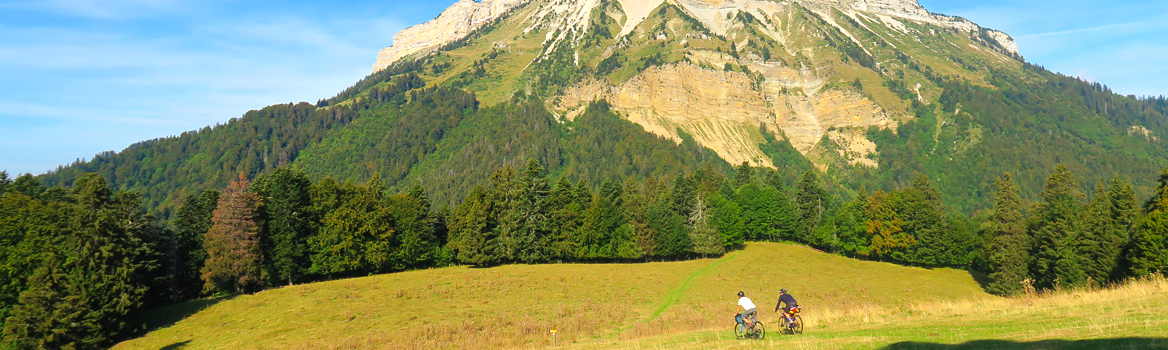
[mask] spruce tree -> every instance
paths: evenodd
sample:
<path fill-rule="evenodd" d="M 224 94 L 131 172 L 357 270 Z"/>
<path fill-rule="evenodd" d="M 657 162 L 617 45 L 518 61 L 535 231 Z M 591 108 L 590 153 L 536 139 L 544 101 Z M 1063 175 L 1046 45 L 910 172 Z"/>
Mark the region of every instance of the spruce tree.
<path fill-rule="evenodd" d="M 16 329 L 6 329 L 7 336 L 16 343 L 45 348 L 100 348 L 109 345 L 128 331 L 126 315 L 143 307 L 150 285 L 154 283 L 158 255 L 155 246 L 158 242 L 149 218 L 141 207 L 141 197 L 133 193 L 113 192 L 105 179 L 95 174 L 87 174 L 74 183 L 65 229 L 68 233 L 58 244 L 47 260 L 46 265 L 37 272 L 6 325 Z"/>
<path fill-rule="evenodd" d="M 202 245 L 205 235 L 212 225 L 213 212 L 217 208 L 220 192 L 208 189 L 187 197 L 176 213 L 175 226 L 170 252 L 171 288 L 175 300 L 182 300 L 196 297 L 204 290 L 200 272 L 207 257 Z"/>
<path fill-rule="evenodd" d="M 1119 230 L 1119 234 L 1121 241 L 1120 256 L 1116 266 L 1111 272 L 1110 280 L 1117 281 L 1126 277 L 1131 270 L 1131 265 L 1129 257 L 1133 242 L 1142 214 L 1138 199 L 1131 181 L 1123 180 L 1116 176 L 1111 182 L 1109 190 L 1112 212 L 1111 219 Z"/>
<path fill-rule="evenodd" d="M 1061 286 L 1079 286 L 1086 283 L 1087 276 L 1082 267 L 1083 262 L 1076 250 L 1076 241 L 1081 235 L 1081 200 L 1083 195 L 1078 189 L 1078 182 L 1070 171 L 1061 164 L 1047 181 L 1042 194 L 1043 201 L 1036 210 L 1034 225 L 1029 229 L 1033 242 L 1032 251 L 1033 263 L 1031 269 L 1037 288 L 1053 288 Z"/>
<path fill-rule="evenodd" d="M 1163 272 L 1168 271 L 1168 167 L 1161 172 L 1158 186 L 1154 195 L 1148 202 L 1145 209 L 1147 213 L 1136 231 L 1127 259 L 1130 263 L 1131 275 L 1142 276 L 1157 272 Z"/>
<path fill-rule="evenodd" d="M 459 262 L 466 264 L 481 266 L 494 264 L 497 260 L 494 250 L 494 219 L 492 205 L 486 193 L 486 189 L 480 186 L 476 186 L 455 210 L 450 223 L 452 238 L 451 242 Z"/>
<path fill-rule="evenodd" d="M 800 241 L 806 242 L 812 235 L 823 220 L 828 207 L 828 197 L 821 181 L 818 176 L 813 170 L 806 171 L 797 185 L 795 200 L 796 211 L 798 216 L 796 237 L 800 237 Z"/>
<path fill-rule="evenodd" d="M 529 162 L 519 180 L 515 214 L 520 222 L 521 231 L 519 235 L 518 260 L 525 263 L 544 262 L 548 260 L 551 243 L 550 239 L 552 228 L 547 200 L 550 194 L 551 189 L 546 179 L 545 170 L 538 160 L 533 158 Z"/>
<path fill-rule="evenodd" d="M 255 194 L 248 191 L 249 182 L 241 172 L 239 179 L 231 183 L 222 193 L 217 207 L 213 214 L 212 225 L 204 237 L 203 246 L 207 253 L 207 259 L 201 271 L 205 292 L 237 293 L 258 291 L 263 285 L 261 274 L 262 257 L 260 248 L 259 229 L 256 219 L 260 198 Z"/>
<path fill-rule="evenodd" d="M 260 211 L 263 224 L 261 232 L 261 246 L 266 255 L 265 264 L 270 272 L 268 282 L 272 284 L 291 284 L 303 281 L 311 265 L 307 240 L 312 234 L 312 218 L 308 209 L 312 206 L 310 192 L 311 182 L 305 173 L 283 167 L 277 169 L 269 175 L 258 178 L 252 187 L 261 200 Z"/>
<path fill-rule="evenodd" d="M 693 247 L 693 252 L 704 257 L 714 255 L 719 255 L 725 252 L 722 238 L 711 224 L 711 211 L 704 199 L 699 198 L 695 206 L 694 212 L 688 218 L 690 237 Z"/>
<path fill-rule="evenodd" d="M 81 296 L 76 293 L 61 259 L 52 254 L 39 269 L 29 278 L 29 288 L 20 295 L 19 303 L 13 309 L 10 316 L 5 320 L 4 341 L 14 348 L 23 349 L 81 349 L 98 348 L 97 344 L 84 342 L 81 337 L 86 334 L 98 334 L 102 331 L 92 322 L 87 322 L 86 317 L 88 310 Z"/>
<path fill-rule="evenodd" d="M 742 212 L 740 206 L 732 200 L 726 198 L 719 193 L 715 193 L 710 195 L 710 202 L 712 209 L 711 224 L 721 237 L 724 246 L 724 250 L 728 250 L 745 242 L 742 216 Z"/>
<path fill-rule="evenodd" d="M 1026 233 L 1025 218 L 1023 213 L 1020 193 L 1010 173 L 1006 173 L 994 183 L 994 196 L 995 200 L 991 222 L 986 237 L 985 247 L 988 251 L 989 269 L 989 284 L 987 288 L 989 292 L 1001 295 L 1015 294 L 1022 290 L 1021 282 L 1029 277 L 1028 265 L 1030 244 L 1029 237 Z"/>
<path fill-rule="evenodd" d="M 1077 241 L 1078 247 L 1077 252 L 1083 259 L 1083 270 L 1092 280 L 1098 283 L 1105 283 L 1109 281 L 1119 262 L 1123 248 L 1126 243 L 1126 233 L 1113 215 L 1113 200 L 1101 181 L 1097 186 L 1091 199 L 1086 206 L 1083 219 L 1083 229 L 1082 234 Z"/>
<path fill-rule="evenodd" d="M 754 181 L 754 169 L 749 163 L 745 161 L 735 168 L 733 184 L 734 188 L 739 188 L 745 185 Z"/>

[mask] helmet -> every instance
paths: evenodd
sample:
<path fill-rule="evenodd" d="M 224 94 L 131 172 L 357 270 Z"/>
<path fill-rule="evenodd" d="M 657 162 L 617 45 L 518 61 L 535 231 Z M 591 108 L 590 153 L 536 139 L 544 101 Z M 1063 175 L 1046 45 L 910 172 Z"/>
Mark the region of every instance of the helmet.
<path fill-rule="evenodd" d="M 743 291 L 739 291 L 737 294 L 738 297 L 742 297 L 744 296 L 744 292 Z"/>
<path fill-rule="evenodd" d="M 787 292 L 787 290 L 785 289 L 780 289 L 779 293 L 780 292 L 782 294 L 786 294 Z"/>

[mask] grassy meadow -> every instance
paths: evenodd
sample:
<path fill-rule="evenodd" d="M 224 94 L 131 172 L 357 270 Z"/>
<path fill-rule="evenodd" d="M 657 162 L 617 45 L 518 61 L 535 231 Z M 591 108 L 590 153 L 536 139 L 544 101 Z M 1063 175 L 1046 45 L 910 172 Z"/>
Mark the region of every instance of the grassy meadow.
<path fill-rule="evenodd" d="M 252 295 L 195 301 L 153 310 L 141 316 L 155 329 L 142 337 L 119 344 L 114 349 L 246 349 L 457 348 L 461 349 L 544 348 L 552 346 L 550 331 L 555 325 L 559 347 L 587 349 L 710 349 L 743 347 L 940 349 L 972 341 L 1004 340 L 993 343 L 970 343 L 966 347 L 1055 348 L 1039 341 L 1068 338 L 1070 346 L 1092 345 L 1072 340 L 1154 336 L 1168 333 L 1168 283 L 1158 280 L 1107 291 L 1070 293 L 1031 298 L 1007 299 L 986 295 L 968 272 L 948 269 L 923 269 L 848 259 L 793 245 L 752 242 L 747 248 L 716 259 L 636 264 L 513 265 L 491 268 L 455 267 L 407 272 L 279 288 Z M 777 325 L 773 307 L 779 288 L 788 288 L 803 304 L 807 335 L 782 337 L 772 332 L 764 341 L 736 341 L 730 332 L 737 291 L 743 290 L 760 306 L 760 320 Z M 1164 340 L 1123 338 L 1142 348 Z"/>

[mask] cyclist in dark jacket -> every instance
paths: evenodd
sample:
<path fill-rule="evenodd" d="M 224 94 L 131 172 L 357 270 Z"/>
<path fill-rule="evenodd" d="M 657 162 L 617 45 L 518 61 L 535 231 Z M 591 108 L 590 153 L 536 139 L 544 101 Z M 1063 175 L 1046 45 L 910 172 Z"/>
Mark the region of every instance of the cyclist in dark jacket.
<path fill-rule="evenodd" d="M 789 322 L 792 321 L 789 313 L 791 308 L 798 307 L 798 304 L 794 297 L 787 293 L 787 289 L 780 289 L 780 295 L 779 300 L 776 305 L 775 310 L 776 312 L 781 309 L 783 312 L 783 316 L 787 318 Z M 779 307 L 784 304 L 787 305 L 784 307 Z"/>

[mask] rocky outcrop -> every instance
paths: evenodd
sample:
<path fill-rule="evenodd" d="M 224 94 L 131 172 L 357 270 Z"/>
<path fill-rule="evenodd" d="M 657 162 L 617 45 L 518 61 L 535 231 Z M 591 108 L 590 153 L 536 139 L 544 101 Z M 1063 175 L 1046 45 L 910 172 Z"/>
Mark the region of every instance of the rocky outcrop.
<path fill-rule="evenodd" d="M 649 69 L 617 87 L 595 80 L 587 81 L 565 91 L 555 105 L 567 119 L 574 119 L 591 100 L 606 100 L 631 121 L 644 127 L 646 131 L 681 142 L 679 130 L 691 135 L 696 142 L 715 151 L 720 157 L 733 164 L 745 162 L 760 166 L 772 166 L 758 146 L 762 139 L 758 131 L 762 124 L 770 130 L 779 130 L 799 152 L 809 154 L 826 134 L 841 147 L 840 156 L 854 165 L 875 166 L 875 162 L 868 157 L 876 152 L 873 143 L 865 138 L 864 132 L 868 127 L 895 128 L 898 124 L 875 103 L 859 93 L 843 90 L 823 90 L 824 80 L 811 72 L 754 62 L 751 69 L 762 74 L 765 80 L 760 84 L 744 73 L 704 68 L 698 64 L 682 63 Z M 728 56 L 714 52 L 698 51 L 691 55 L 692 61 L 709 64 L 731 60 Z M 735 64 L 750 64 L 736 59 Z"/>
<path fill-rule="evenodd" d="M 395 62 L 407 56 L 426 50 L 435 48 L 464 38 L 469 34 L 483 25 L 498 18 L 513 8 L 525 4 L 531 0 L 483 0 L 479 2 L 472 0 L 460 0 L 444 11 L 434 20 L 405 29 L 395 35 L 393 45 L 380 51 L 372 70 L 376 72 L 386 68 Z"/>

